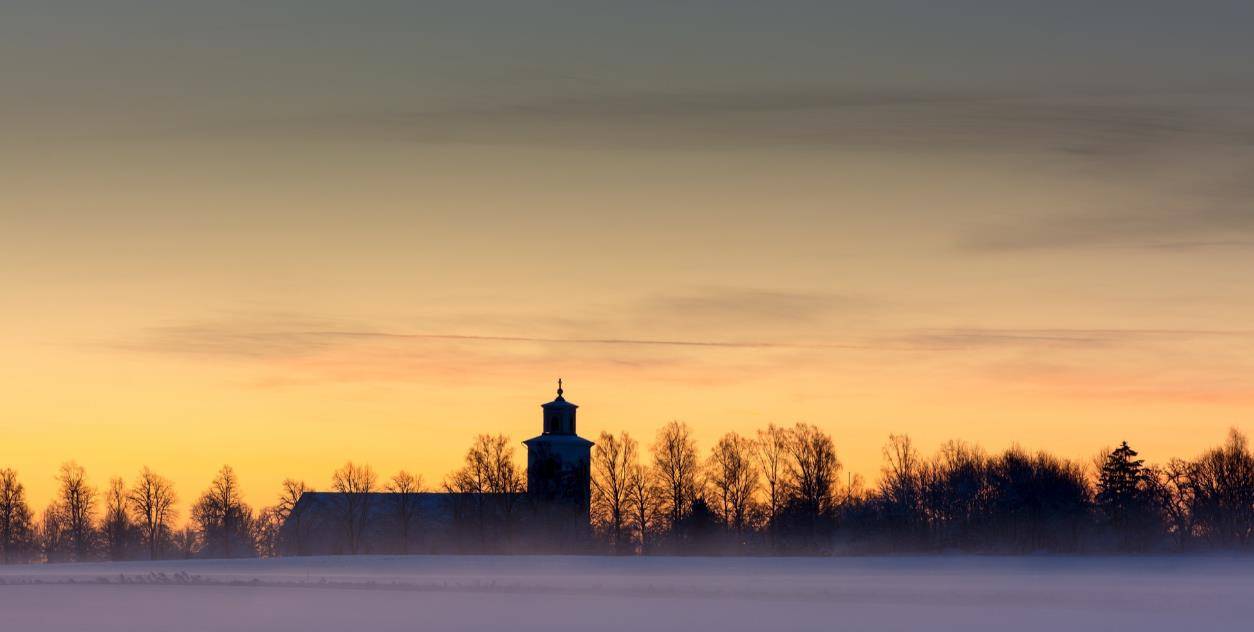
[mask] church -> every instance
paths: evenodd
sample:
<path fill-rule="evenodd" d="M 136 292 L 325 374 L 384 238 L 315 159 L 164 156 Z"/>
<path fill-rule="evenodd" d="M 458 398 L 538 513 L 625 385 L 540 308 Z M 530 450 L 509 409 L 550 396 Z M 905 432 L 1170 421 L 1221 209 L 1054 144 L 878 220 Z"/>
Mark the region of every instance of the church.
<path fill-rule="evenodd" d="M 527 449 L 526 492 L 501 494 L 440 492 L 401 493 L 375 492 L 358 494 L 335 492 L 304 492 L 279 531 L 282 555 L 449 553 L 568 552 L 583 551 L 590 543 L 589 507 L 591 486 L 590 461 L 592 442 L 577 435 L 576 416 L 578 406 L 566 400 L 560 379 L 555 400 L 542 404 L 542 433 L 523 442 Z"/>

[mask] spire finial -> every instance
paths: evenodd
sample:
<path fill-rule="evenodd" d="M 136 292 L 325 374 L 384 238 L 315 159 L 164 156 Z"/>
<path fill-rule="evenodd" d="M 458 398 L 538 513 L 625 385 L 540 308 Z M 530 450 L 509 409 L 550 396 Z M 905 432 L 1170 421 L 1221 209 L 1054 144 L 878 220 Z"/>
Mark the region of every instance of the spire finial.
<path fill-rule="evenodd" d="M 563 380 L 560 378 L 558 378 L 558 385 L 557 394 L 560 398 L 563 394 Z"/>

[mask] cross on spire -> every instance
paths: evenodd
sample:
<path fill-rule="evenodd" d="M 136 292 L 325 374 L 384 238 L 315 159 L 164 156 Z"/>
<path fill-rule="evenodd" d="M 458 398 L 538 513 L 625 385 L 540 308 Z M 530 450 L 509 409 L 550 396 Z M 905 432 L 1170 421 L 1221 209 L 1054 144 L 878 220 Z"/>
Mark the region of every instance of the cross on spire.
<path fill-rule="evenodd" d="M 558 385 L 557 394 L 560 398 L 563 394 L 563 380 L 560 378 L 558 378 Z"/>

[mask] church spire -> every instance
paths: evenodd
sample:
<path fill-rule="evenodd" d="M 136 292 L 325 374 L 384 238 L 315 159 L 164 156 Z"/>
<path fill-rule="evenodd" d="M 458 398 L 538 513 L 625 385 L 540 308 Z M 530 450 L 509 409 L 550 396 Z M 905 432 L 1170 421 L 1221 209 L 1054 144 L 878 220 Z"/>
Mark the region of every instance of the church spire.
<path fill-rule="evenodd" d="M 564 392 L 563 389 L 563 380 L 559 377 L 557 381 L 558 384 L 557 393 L 558 398 L 562 398 Z"/>

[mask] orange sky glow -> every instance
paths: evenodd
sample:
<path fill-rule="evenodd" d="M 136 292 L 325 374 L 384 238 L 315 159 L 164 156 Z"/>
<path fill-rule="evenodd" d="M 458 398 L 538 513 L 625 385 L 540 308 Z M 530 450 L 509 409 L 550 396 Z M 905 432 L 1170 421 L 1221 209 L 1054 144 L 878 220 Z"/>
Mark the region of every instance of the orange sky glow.
<path fill-rule="evenodd" d="M 0 99 L 0 394 L 0 466 L 17 468 L 35 506 L 49 502 L 60 462 L 77 459 L 97 486 L 147 466 L 175 480 L 182 515 L 223 463 L 234 466 L 252 504 L 271 504 L 286 476 L 323 488 L 344 460 L 369 463 L 383 476 L 409 468 L 436 489 L 477 433 L 505 433 L 518 442 L 535 434 L 559 376 L 580 408 L 580 434 L 626 431 L 646 443 L 670 419 L 688 422 L 705 450 L 723 433 L 805 421 L 831 432 L 847 470 L 875 481 L 888 434 L 908 433 L 926 454 L 955 437 L 998 451 L 1014 443 L 1086 461 L 1100 449 L 1126 439 L 1150 462 L 1195 455 L 1234 428 L 1254 432 L 1254 224 L 1249 173 L 1254 164 L 1254 82 L 1232 52 L 1249 42 L 1216 26 L 1191 61 L 1142 57 L 1154 29 L 1192 29 L 1186 21 L 1139 27 L 1094 15 L 1092 50 L 1062 50 L 1027 27 L 1001 60 L 971 57 L 955 38 L 916 32 L 892 52 L 834 15 L 759 17 L 747 2 L 719 14 L 726 38 L 615 15 L 520 15 L 492 26 L 448 14 L 421 34 L 394 25 L 430 23 L 398 6 L 366 25 L 336 19 L 327 3 L 310 3 L 313 14 L 244 20 L 203 7 L 194 19 L 164 12 L 63 21 L 31 4 L 22 29 L 0 30 L 0 69 L 13 98 Z M 675 24 L 704 20 L 681 3 Z M 1208 84 L 1181 69 L 1213 70 Z"/>

